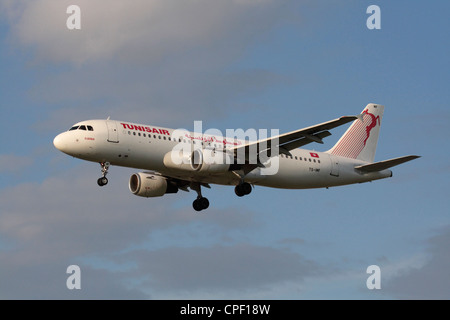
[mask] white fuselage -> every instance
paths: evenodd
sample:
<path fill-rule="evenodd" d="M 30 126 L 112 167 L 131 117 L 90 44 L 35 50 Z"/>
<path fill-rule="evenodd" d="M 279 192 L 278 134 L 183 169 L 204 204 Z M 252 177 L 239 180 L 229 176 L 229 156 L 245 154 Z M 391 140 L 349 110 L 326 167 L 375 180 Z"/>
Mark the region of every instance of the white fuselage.
<path fill-rule="evenodd" d="M 74 157 L 89 161 L 101 163 L 108 162 L 113 165 L 158 172 L 165 176 L 182 180 L 225 185 L 238 185 L 241 179 L 239 175 L 232 171 L 218 174 L 201 174 L 191 171 L 172 169 L 167 168 L 164 164 L 164 156 L 180 143 L 191 144 L 192 148 L 223 150 L 233 148 L 246 142 L 242 140 L 227 140 L 222 137 L 210 136 L 206 139 L 199 133 L 188 132 L 182 137 L 173 138 L 175 130 L 171 129 L 111 120 L 89 120 L 78 123 L 70 130 L 62 133 L 55 138 L 54 143 L 58 149 Z M 284 154 L 278 155 L 278 168 L 274 174 L 265 174 L 261 167 L 257 167 L 243 177 L 246 182 L 256 185 L 278 188 L 295 189 L 318 188 L 360 183 L 392 176 L 392 171 L 386 170 L 377 172 L 363 173 L 355 169 L 355 166 L 367 164 L 367 162 L 333 155 L 327 152 L 320 152 L 301 149 L 295 149 L 290 152 L 291 156 Z"/>

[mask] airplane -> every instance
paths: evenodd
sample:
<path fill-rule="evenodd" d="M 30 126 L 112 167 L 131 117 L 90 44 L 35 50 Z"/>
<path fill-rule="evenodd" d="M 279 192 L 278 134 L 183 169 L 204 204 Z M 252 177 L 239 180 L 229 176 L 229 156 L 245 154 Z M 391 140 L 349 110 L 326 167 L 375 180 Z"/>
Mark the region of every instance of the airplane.
<path fill-rule="evenodd" d="M 111 165 L 145 170 L 132 175 L 129 180 L 129 190 L 135 195 L 143 197 L 158 197 L 168 194 L 192 190 L 198 194 L 192 205 L 197 212 L 209 208 L 209 200 L 202 195 L 202 187 L 210 188 L 210 184 L 228 185 L 235 186 L 235 194 L 240 197 L 250 194 L 255 186 L 288 189 L 326 188 L 365 182 L 392 177 L 391 167 L 419 158 L 417 155 L 409 155 L 378 162 L 374 161 L 384 106 L 370 102 L 359 115 L 343 117 L 287 133 L 253 141 L 206 134 L 113 120 L 89 120 L 76 123 L 67 131 L 55 136 L 53 143 L 57 149 L 75 158 L 100 163 L 102 175 L 97 181 L 99 186 L 105 186 L 108 182 L 107 175 Z M 323 144 L 323 139 L 331 135 L 329 130 L 353 122 L 332 148 L 324 152 L 303 149 L 299 147 L 312 143 Z"/>

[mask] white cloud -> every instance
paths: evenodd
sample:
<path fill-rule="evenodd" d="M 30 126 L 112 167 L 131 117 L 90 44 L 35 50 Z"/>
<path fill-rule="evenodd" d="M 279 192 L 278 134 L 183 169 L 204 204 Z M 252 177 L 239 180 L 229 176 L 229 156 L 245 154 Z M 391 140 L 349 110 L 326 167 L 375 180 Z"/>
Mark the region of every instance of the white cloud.
<path fill-rule="evenodd" d="M 96 181 L 101 172 L 99 168 L 92 174 L 94 164 L 76 167 L 47 179 L 41 183 L 24 183 L 0 191 L 0 231 L 2 235 L 11 239 L 18 244 L 26 244 L 31 247 L 45 245 L 53 248 L 62 254 L 69 243 L 73 245 L 71 254 L 77 253 L 88 254 L 100 250 L 104 252 L 114 252 L 145 240 L 153 230 L 162 230 L 179 225 L 184 225 L 197 221 L 198 217 L 190 206 L 191 199 L 186 203 L 190 205 L 177 210 L 172 207 L 173 200 L 186 196 L 195 197 L 195 193 L 180 193 L 167 195 L 161 198 L 142 198 L 132 195 L 127 188 L 129 173 L 116 167 L 111 168 L 110 184 L 104 188 L 97 187 Z M 237 220 L 236 214 L 212 214 L 201 221 L 224 228 L 247 228 L 254 224 L 252 213 L 242 213 Z M 217 209 L 211 208 L 214 213 Z"/>
<path fill-rule="evenodd" d="M 249 94 L 256 95 L 272 87 L 291 80 L 270 70 L 253 69 L 241 70 L 228 69 L 257 41 L 267 37 L 268 31 L 283 22 L 292 14 L 292 2 L 275 0 L 219 0 L 215 1 L 203 0 L 173 1 L 169 0 L 135 0 L 126 2 L 114 0 L 81 0 L 76 3 L 81 7 L 82 30 L 70 32 L 66 27 L 66 9 L 73 1 L 36 0 L 32 1 L 20 0 L 16 1 L 0 0 L 0 7 L 10 26 L 9 39 L 14 48 L 25 49 L 35 65 L 44 66 L 35 77 L 40 80 L 34 83 L 30 90 L 31 99 L 42 106 L 43 119 L 35 127 L 51 129 L 61 128 L 61 122 L 66 127 L 81 119 L 110 117 L 125 120 L 146 119 L 150 122 L 170 126 L 188 126 L 195 120 L 216 119 L 238 111 L 241 106 L 239 99 Z"/>
<path fill-rule="evenodd" d="M 290 282 L 301 283 L 305 278 L 323 273 L 323 269 L 315 263 L 304 258 L 299 254 L 286 250 L 269 247 L 247 244 L 237 244 L 229 246 L 217 245 L 210 247 L 193 247 L 187 248 L 169 247 L 153 251 L 143 250 L 135 251 L 122 257 L 137 262 L 137 268 L 130 271 L 130 275 L 142 280 L 143 291 L 151 291 L 155 297 L 165 297 L 169 296 L 176 297 L 182 294 L 199 294 L 207 292 L 214 294 L 228 292 L 232 295 L 241 297 L 250 292 L 261 291 L 267 291 L 275 285 L 280 285 Z"/>
<path fill-rule="evenodd" d="M 435 236 L 431 237 L 427 242 L 428 246 L 426 252 L 427 260 L 424 254 L 412 258 L 409 262 L 403 269 L 399 270 L 395 274 L 384 287 L 383 290 L 401 299 L 442 299 L 447 300 L 450 296 L 450 279 L 448 271 L 450 268 L 450 256 L 448 248 L 450 241 L 450 226 L 446 226 L 439 229 Z"/>
<path fill-rule="evenodd" d="M 76 64 L 81 64 L 92 61 L 102 61 L 114 58 L 125 59 L 129 61 L 143 60 L 148 61 L 160 61 L 169 55 L 199 47 L 209 50 L 217 50 L 217 46 L 226 51 L 241 50 L 246 41 L 256 34 L 271 27 L 273 21 L 277 19 L 276 9 L 281 7 L 284 1 L 272 1 L 194 0 L 182 1 L 160 0 L 135 0 L 131 1 L 105 0 L 78 0 L 77 4 L 81 9 L 81 30 L 68 30 L 65 23 L 69 16 L 65 11 L 74 1 L 35 0 L 31 1 L 22 0 L 14 1 L 2 0 L 1 6 L 12 25 L 12 30 L 14 37 L 20 45 L 34 47 L 40 58 L 58 62 L 69 61 Z"/>
<path fill-rule="evenodd" d="M 257 225 L 251 212 L 241 212 L 232 209 L 222 210 L 211 207 L 207 217 L 200 216 L 190 207 L 191 199 L 180 209 L 174 209 L 173 200 L 188 196 L 195 197 L 193 193 L 183 193 L 152 199 L 140 198 L 133 195 L 127 189 L 128 172 L 112 168 L 110 182 L 107 187 L 101 188 L 96 185 L 97 175 L 92 175 L 91 166 L 83 165 L 47 179 L 41 183 L 25 183 L 0 190 L 0 241 L 7 246 L 0 251 L 0 263 L 2 267 L 1 279 L 2 285 L 1 298 L 50 298 L 67 297 L 65 285 L 65 268 L 71 264 L 79 264 L 81 268 L 91 274 L 100 272 L 104 275 L 98 279 L 93 276 L 87 278 L 96 283 L 90 286 L 94 291 L 85 290 L 81 297 L 109 297 L 113 293 L 96 289 L 101 288 L 116 287 L 116 294 L 125 298 L 141 296 L 135 289 L 131 295 L 125 284 L 130 277 L 122 272 L 116 272 L 115 268 L 100 268 L 85 261 L 92 259 L 102 260 L 112 256 L 121 256 L 133 248 L 155 246 L 149 239 L 162 237 L 180 245 L 177 241 L 185 243 L 195 243 L 197 235 L 197 228 L 213 242 L 220 238 L 230 238 L 227 233 L 252 228 Z M 161 286 L 166 280 L 160 279 Z M 101 279 L 112 283 L 103 283 Z M 179 226 L 182 231 L 176 231 Z"/>
<path fill-rule="evenodd" d="M 258 69 L 236 70 L 228 67 L 257 39 L 264 38 L 266 32 L 291 13 L 285 1 L 259 0 L 194 0 L 184 1 L 158 0 L 135 0 L 126 2 L 114 0 L 76 0 L 82 11 L 82 31 L 69 31 L 66 27 L 66 8 L 74 1 L 32 0 L 0 0 L 0 8 L 9 25 L 9 42 L 16 49 L 24 49 L 37 67 L 30 93 L 31 100 L 42 107 L 40 122 L 33 127 L 48 130 L 65 129 L 75 122 L 87 118 L 148 119 L 148 123 L 190 125 L 191 121 L 211 117 L 217 118 L 239 109 L 230 103 L 249 93 L 256 94 L 283 81 L 287 79 L 271 71 Z M 65 266 L 79 263 L 89 284 L 95 283 L 97 289 L 86 287 L 79 297 L 144 297 L 155 292 L 148 290 L 148 284 L 154 284 L 168 296 L 174 296 L 174 290 L 202 293 L 212 290 L 219 294 L 221 288 L 258 289 L 294 279 L 301 282 L 305 276 L 313 274 L 316 265 L 297 254 L 285 250 L 247 244 L 237 244 L 236 232 L 259 227 L 255 215 L 235 208 L 208 208 L 208 216 L 200 218 L 190 207 L 191 199 L 179 210 L 173 203 L 173 199 L 183 199 L 184 193 L 156 199 L 139 199 L 127 191 L 127 175 L 118 170 L 111 174 L 110 184 L 102 189 L 96 185 L 99 169 L 93 174 L 87 164 L 50 177 L 39 183 L 25 183 L 0 190 L 0 234 L 8 249 L 0 252 L 2 271 L 2 298 L 49 298 L 70 297 L 65 286 Z M 212 265 L 219 258 L 225 259 L 222 269 L 203 271 L 201 262 Z M 124 259 L 136 264 L 136 270 L 117 271 L 117 264 Z M 130 280 L 147 276 L 153 279 L 129 291 Z M 26 164 L 25 158 L 5 161 L 11 169 Z M 170 277 L 180 278 L 184 271 L 192 278 L 174 285 Z M 224 272 L 224 268 L 236 269 L 243 282 Z M 89 259 L 112 263 L 112 267 L 88 263 Z M 178 263 L 177 258 L 187 261 L 188 270 Z M 189 255 L 197 256 L 197 262 L 188 260 Z M 284 261 L 286 265 L 275 265 L 277 259 Z M 283 269 L 282 275 L 270 267 Z M 152 271 L 146 275 L 146 266 Z"/>

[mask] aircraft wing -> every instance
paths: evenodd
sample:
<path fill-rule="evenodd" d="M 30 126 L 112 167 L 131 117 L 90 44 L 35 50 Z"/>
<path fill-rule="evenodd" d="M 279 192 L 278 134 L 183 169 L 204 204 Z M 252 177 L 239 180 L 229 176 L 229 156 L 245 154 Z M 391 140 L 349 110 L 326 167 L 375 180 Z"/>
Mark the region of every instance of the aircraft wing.
<path fill-rule="evenodd" d="M 239 160 L 243 160 L 245 156 L 245 162 L 251 161 L 251 163 L 256 163 L 257 155 L 263 152 L 266 152 L 268 157 L 271 156 L 273 149 L 277 147 L 280 153 L 291 155 L 289 151 L 303 146 L 312 142 L 323 143 L 322 139 L 331 135 L 331 134 L 328 130 L 335 128 L 360 118 L 360 115 L 356 116 L 345 116 L 326 122 L 280 135 L 256 141 L 233 149 L 235 157 Z"/>

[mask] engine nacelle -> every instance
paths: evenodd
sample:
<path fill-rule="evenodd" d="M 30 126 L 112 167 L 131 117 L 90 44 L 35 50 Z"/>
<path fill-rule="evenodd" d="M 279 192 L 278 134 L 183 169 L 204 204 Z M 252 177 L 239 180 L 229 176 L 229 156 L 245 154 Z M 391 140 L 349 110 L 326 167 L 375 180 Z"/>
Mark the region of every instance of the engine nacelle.
<path fill-rule="evenodd" d="M 174 193 L 178 192 L 178 188 L 173 182 L 169 181 L 165 178 L 160 176 L 142 172 L 134 174 L 130 177 L 129 184 L 129 188 L 132 193 L 138 196 L 145 197 L 158 197 L 162 196 L 167 193 Z"/>
<path fill-rule="evenodd" d="M 201 173 L 223 173 L 227 172 L 230 168 L 231 164 L 233 164 L 234 158 L 230 155 L 226 153 L 220 151 L 216 151 L 209 149 L 200 150 L 202 149 L 197 149 L 192 152 L 190 161 L 191 167 L 194 171 Z"/>
<path fill-rule="evenodd" d="M 191 164 L 191 154 L 186 152 L 183 151 L 185 150 L 174 150 L 176 151 L 171 151 L 165 154 L 163 161 L 164 164 L 167 168 L 177 170 L 192 171 Z"/>
<path fill-rule="evenodd" d="M 166 167 L 174 170 L 178 170 L 201 173 L 226 173 L 230 168 L 231 164 L 233 164 L 234 158 L 230 155 L 221 151 L 217 151 L 210 149 L 195 149 L 192 153 L 188 153 L 183 150 L 169 151 L 164 157 L 163 162 Z"/>

